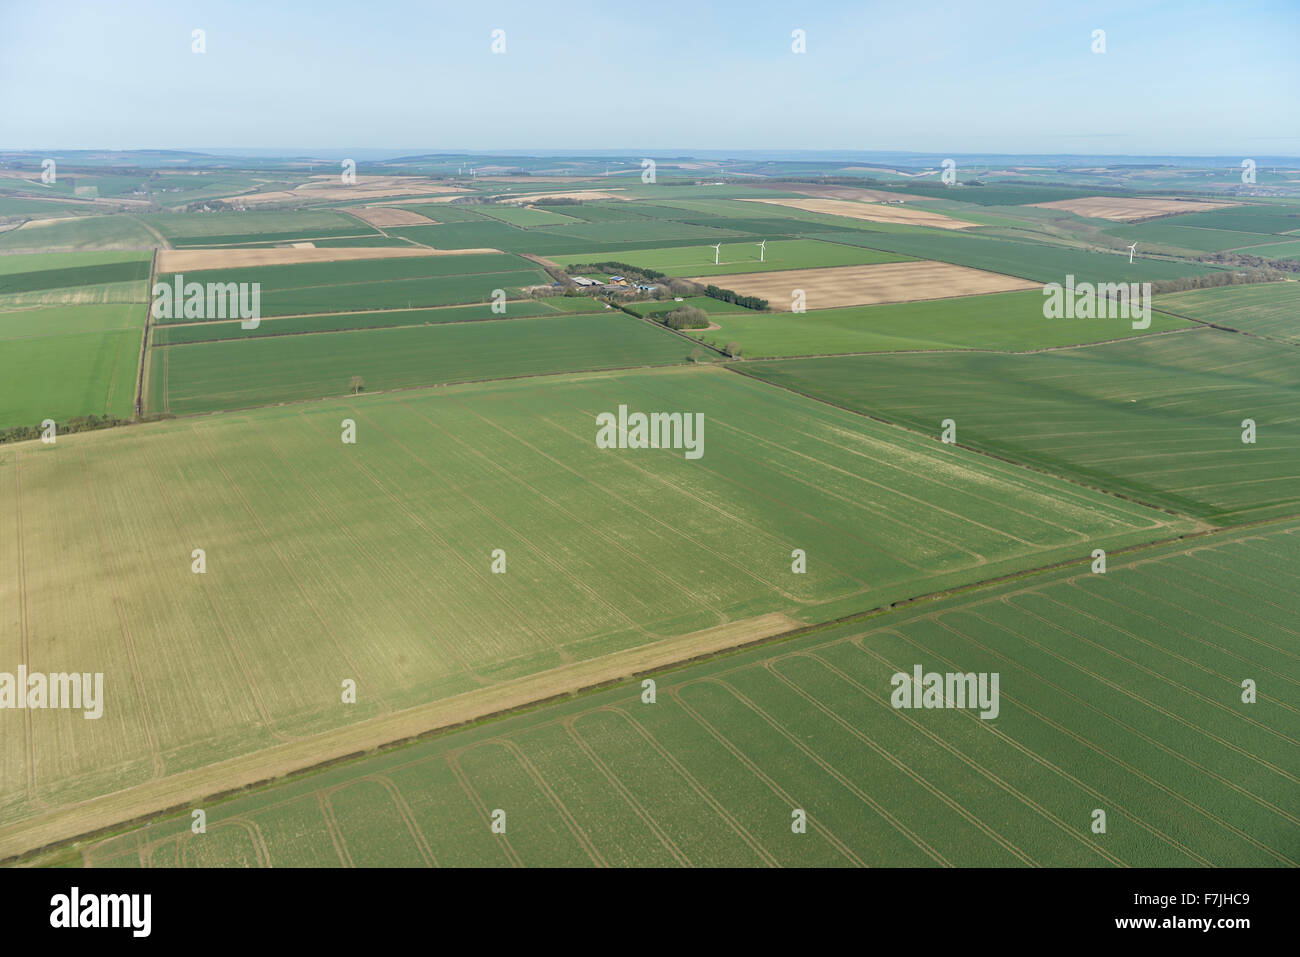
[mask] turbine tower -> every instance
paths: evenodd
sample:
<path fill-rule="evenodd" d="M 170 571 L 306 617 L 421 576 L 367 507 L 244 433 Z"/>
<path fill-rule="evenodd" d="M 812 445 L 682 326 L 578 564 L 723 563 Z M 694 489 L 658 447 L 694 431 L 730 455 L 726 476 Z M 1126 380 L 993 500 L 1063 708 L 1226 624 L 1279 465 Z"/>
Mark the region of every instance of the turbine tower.
<path fill-rule="evenodd" d="M 1128 247 L 1130 252 L 1130 257 L 1129 262 L 1132 263 L 1135 250 L 1137 243 L 1135 242 Z"/>
<path fill-rule="evenodd" d="M 758 244 L 760 247 L 760 262 L 763 262 L 765 257 L 765 245 L 766 241 L 764 240 Z"/>
<path fill-rule="evenodd" d="M 715 265 L 719 264 L 721 242 L 712 246 L 715 250 Z"/>

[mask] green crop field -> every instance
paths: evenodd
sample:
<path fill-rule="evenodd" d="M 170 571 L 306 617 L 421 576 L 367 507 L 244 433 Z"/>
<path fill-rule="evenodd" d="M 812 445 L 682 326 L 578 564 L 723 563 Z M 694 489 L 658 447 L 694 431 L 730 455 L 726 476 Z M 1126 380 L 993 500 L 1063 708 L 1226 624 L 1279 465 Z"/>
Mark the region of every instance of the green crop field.
<path fill-rule="evenodd" d="M 564 226 L 548 227 L 546 231 L 554 235 L 582 240 L 592 243 L 640 243 L 642 247 L 650 246 L 661 240 L 707 242 L 723 241 L 745 235 L 737 231 L 668 221 L 639 221 L 637 222 L 587 223 Z"/>
<path fill-rule="evenodd" d="M 944 419 L 955 420 L 957 442 L 1214 522 L 1240 522 L 1294 514 L 1300 509 L 1300 422 L 1295 413 L 1300 396 L 1291 347 L 1210 329 L 1196 329 L 1183 333 L 1141 337 L 1125 342 L 1029 355 L 945 353 L 746 363 L 744 372 L 847 407 L 861 410 L 936 436 Z M 1242 443 L 1244 419 L 1257 423 L 1256 443 Z"/>
<path fill-rule="evenodd" d="M 35 426 L 48 417 L 60 424 L 73 417 L 93 414 L 129 418 L 133 410 L 136 378 L 146 306 L 139 304 L 56 306 L 0 313 L 0 381 L 6 385 L 0 393 L 0 429 L 21 425 Z"/>
<path fill-rule="evenodd" d="M 100 305 L 112 303 L 146 302 L 151 255 L 143 251 L 109 251 L 103 252 L 25 254 L 0 256 L 0 312 L 58 305 Z"/>
<path fill-rule="evenodd" d="M 222 340 L 332 332 L 361 329 L 430 325 L 554 315 L 558 313 L 596 312 L 604 310 L 602 306 L 590 299 L 575 301 L 571 298 L 555 297 L 557 305 L 545 300 L 506 301 L 504 314 L 493 312 L 491 305 L 452 306 L 427 309 L 392 309 L 380 311 L 266 318 L 254 329 L 243 329 L 240 321 L 210 321 L 152 326 L 151 342 L 154 346 Z"/>
<path fill-rule="evenodd" d="M 628 683 L 541 710 L 435 738 L 207 807 L 207 834 L 194 835 L 189 814 L 173 817 L 79 849 L 77 861 L 87 866 L 881 866 L 1294 867 L 1300 865 L 1300 824 L 1293 813 L 1300 672 L 1288 651 L 1298 604 L 1288 583 L 1300 578 L 1300 525 L 1291 523 L 1114 557 L 1104 575 L 1079 574 L 1079 567 L 1029 578 L 659 675 L 655 703 L 644 703 L 639 683 Z M 929 670 L 998 674 L 998 715 L 982 721 L 977 710 L 904 710 L 891 706 L 894 675 Z M 1258 676 L 1262 690 L 1256 705 L 1241 702 L 1241 676 Z M 505 833 L 491 832 L 491 813 L 505 812 Z M 1091 830 L 1097 809 L 1106 812 L 1105 834 Z M 806 814 L 806 833 L 793 833 L 794 812 Z"/>
<path fill-rule="evenodd" d="M 578 205 L 572 205 L 541 207 L 551 211 L 561 212 L 564 216 L 581 221 L 594 223 L 639 221 L 647 219 L 646 204 L 623 202 L 597 203 L 588 201 Z"/>
<path fill-rule="evenodd" d="M 1148 330 L 1134 330 L 1130 319 L 1048 319 L 1043 316 L 1044 297 L 1040 292 L 1030 291 L 905 303 L 816 310 L 803 313 L 709 312 L 718 329 L 683 330 L 688 334 L 720 347 L 736 341 L 747 358 L 920 350 L 977 349 L 1017 352 L 1113 339 L 1189 327 L 1187 322 L 1154 312 Z"/>
<path fill-rule="evenodd" d="M 1280 260 L 1293 260 L 1300 259 L 1300 240 L 1256 246 L 1241 252 L 1251 255 Z"/>
<path fill-rule="evenodd" d="M 70 271 L 84 268 L 95 269 L 103 266 L 137 262 L 143 262 L 147 265 L 150 259 L 150 253 L 141 251 L 111 251 L 102 251 L 14 254 L 0 256 L 0 284 L 4 284 L 17 274 L 42 274 L 53 271 Z M 73 285 L 82 284 L 74 280 Z"/>
<path fill-rule="evenodd" d="M 0 487 L 6 489 L 0 581 L 24 603 L 25 627 L 12 614 L 0 619 L 0 652 L 14 655 L 23 641 L 33 668 L 93 648 L 113 689 L 113 708 L 98 722 L 51 710 L 33 723 L 35 767 L 22 732 L 0 734 L 0 817 L 7 826 L 38 809 L 143 782 L 316 732 L 606 653 L 774 611 L 816 621 L 920 593 L 1189 530 L 1193 523 L 906 433 L 713 367 L 521 380 L 333 401 L 61 437 L 56 446 L 21 443 L 0 454 Z M 598 449 L 594 415 L 619 407 L 704 411 L 704 456 L 689 460 L 681 450 Z M 338 703 L 344 677 L 366 690 L 354 708 Z M 807 550 L 808 573 L 791 574 L 791 548 Z M 497 547 L 509 557 L 505 576 L 489 573 Z M 345 417 L 358 426 L 355 445 L 340 442 Z M 130 642 L 100 641 L 131 621 Z M 205 574 L 190 568 L 194 548 L 205 549 Z M 22 727 L 23 715 L 6 710 L 3 728 Z M 534 328 L 579 320 L 527 320 Z"/>
<path fill-rule="evenodd" d="M 527 230 L 496 220 L 481 219 L 477 221 L 457 222 L 426 226 L 388 227 L 386 231 L 391 235 L 401 237 L 416 243 L 438 249 L 495 248 L 510 252 L 529 252 L 547 256 L 557 253 L 565 253 L 600 247 L 601 243 L 569 237 L 558 236 L 546 229 Z"/>
<path fill-rule="evenodd" d="M 196 271 L 183 274 L 187 283 L 260 283 L 261 313 L 266 316 L 365 311 L 373 309 L 489 302 L 498 287 L 510 294 L 527 285 L 550 284 L 550 278 L 540 267 L 518 256 L 501 254 L 470 254 L 446 256 L 423 256 Z M 174 273 L 160 276 L 160 282 L 174 282 Z M 176 315 L 168 321 L 187 321 L 182 315 Z"/>
<path fill-rule="evenodd" d="M 312 245 L 317 248 L 385 247 L 402 247 L 419 248 L 401 238 L 384 235 L 349 237 L 333 239 L 312 239 Z"/>
<path fill-rule="evenodd" d="M 421 255 L 414 247 L 410 256 L 220 269 L 190 270 L 183 274 L 201 282 L 261 282 L 265 294 L 272 291 L 357 283 L 511 271 L 531 267 L 531 263 L 519 256 L 495 253 L 444 255 Z M 161 275 L 160 281 L 170 281 L 173 274 Z"/>
<path fill-rule="evenodd" d="M 1240 330 L 1244 332 L 1300 344 L 1300 281 L 1229 286 L 1182 292 L 1159 296 L 1156 304 L 1172 313 Z"/>
<path fill-rule="evenodd" d="M 21 272 L 9 272 L 0 274 L 0 296 L 66 287 L 106 283 L 126 282 L 148 279 L 150 271 L 150 262 L 147 256 L 115 262 L 80 265 Z"/>
<path fill-rule="evenodd" d="M 544 209 L 493 204 L 480 207 L 480 211 L 486 216 L 517 226 L 526 227 L 574 224 L 577 220 L 560 212 L 555 208 Z"/>
<path fill-rule="evenodd" d="M 789 235 L 809 234 L 816 238 L 835 239 L 837 234 L 858 235 L 869 233 L 912 235 L 928 235 L 933 230 L 911 225 L 877 222 L 777 205 L 771 202 L 744 202 L 737 200 L 660 200 L 655 203 L 661 217 L 699 224 L 725 226 L 730 221 L 747 223 L 743 231 L 754 233 L 755 240 L 780 234 Z M 756 190 L 747 195 L 749 199 L 774 200 L 782 196 L 778 191 Z M 641 202 L 637 208 L 646 207 Z"/>
<path fill-rule="evenodd" d="M 571 315 L 492 322 L 474 322 L 373 329 L 305 336 L 287 336 L 169 346 L 151 351 L 146 405 L 152 411 L 184 413 L 229 409 L 346 394 L 355 375 L 361 377 L 367 392 L 477 380 L 610 368 L 661 365 L 683 362 L 690 352 L 690 342 L 624 315 Z"/>
<path fill-rule="evenodd" d="M 478 207 L 463 205 L 456 205 L 445 203 L 401 203 L 400 208 L 412 211 L 424 216 L 436 223 L 475 222 L 482 222 L 488 219 L 482 212 L 477 211 Z"/>
<path fill-rule="evenodd" d="M 0 251 L 16 251 L 27 250 L 46 253 L 54 251 L 104 249 L 149 249 L 159 244 L 157 236 L 144 225 L 140 217 L 129 215 L 99 215 L 27 223 L 18 229 L 0 232 Z"/>
<path fill-rule="evenodd" d="M 601 259 L 611 258 L 611 252 L 667 246 L 689 246 L 741 237 L 735 230 L 711 229 L 678 223 L 643 220 L 636 222 L 607 222 L 525 229 L 497 221 L 461 222 L 428 226 L 388 227 L 387 233 L 436 249 L 496 248 L 509 252 L 526 252 L 549 257 L 557 255 L 591 253 Z M 600 230 L 593 236 L 587 230 Z M 755 241 L 764 237 L 754 236 Z"/>
<path fill-rule="evenodd" d="M 146 302 L 148 285 L 145 279 L 117 282 L 99 283 L 71 286 L 66 286 L 0 295 L 0 311 L 60 305 L 85 305 Z"/>
<path fill-rule="evenodd" d="M 1022 242 L 936 230 L 923 233 L 862 234 L 853 238 L 837 234 L 825 238 L 876 249 L 983 269 L 1035 281 L 1064 283 L 1066 275 L 1074 275 L 1077 282 L 1136 282 L 1183 277 L 1216 271 L 1206 264 L 1144 259 L 1139 255 L 1131 265 L 1127 253 L 1106 254 L 1036 243 Z M 818 238 L 816 232 L 810 232 L 809 237 Z"/>
<path fill-rule="evenodd" d="M 0 232 L 0 861 L 98 866 L 443 865 L 1300 866 L 1296 613 L 1300 611 L 1300 285 L 1248 265 L 1300 252 L 1294 172 L 1263 159 L 1257 196 L 1235 207 L 1123 225 L 1024 204 L 1081 195 L 1237 197 L 1239 171 L 1167 165 L 965 167 L 951 189 L 921 154 L 896 160 L 660 157 L 658 183 L 641 183 L 635 157 L 358 153 L 359 200 L 287 191 L 337 176 L 337 160 L 156 150 L 138 167 L 110 150 L 71 151 L 51 192 L 123 199 L 56 210 L 60 218 Z M 936 278 L 912 301 L 773 314 L 694 294 L 675 279 L 912 261 L 951 263 L 1029 280 L 1024 291 L 957 297 Z M 155 250 L 294 245 L 404 247 L 414 256 L 182 270 L 186 283 L 258 284 L 261 319 L 149 314 Z M 1144 282 L 1223 274 L 1244 283 L 1157 295 L 1148 329 L 1124 319 L 1046 319 L 1040 283 Z M 782 197 L 837 197 L 884 182 L 976 227 L 956 232 L 775 206 Z M 999 676 L 998 714 L 891 707 L 892 676 L 917 668 Z M 103 673 L 104 715 L 3 704 L 8 671 Z M 609 448 L 599 418 L 623 410 L 698 420 L 699 446 L 637 448 L 626 420 Z M 549 270 L 601 263 L 668 274 L 657 294 L 568 289 Z M 3 154 L 0 216 L 43 216 L 38 155 Z M 344 210 L 364 202 L 418 211 L 432 224 L 375 228 Z M 623 199 L 527 207 L 529 194 L 614 190 Z M 683 305 L 703 310 L 712 328 L 677 332 L 654 320 Z M 465 191 L 466 203 L 432 202 L 425 176 Z M 240 209 L 249 192 L 275 193 L 275 208 Z M 61 425 L 54 445 L 31 437 L 45 418 Z M 191 833 L 189 807 L 207 809 L 207 834 Z M 506 834 L 488 827 L 496 809 L 509 814 Z"/>
<path fill-rule="evenodd" d="M 1267 205 L 1253 205 L 1231 207 L 1199 213 L 1192 213 L 1164 219 L 1159 222 L 1175 226 L 1200 227 L 1256 233 L 1282 234 L 1300 231 L 1300 207 L 1291 206 L 1290 208 Z"/>
<path fill-rule="evenodd" d="M 0 430 L 18 426 L 36 426 L 47 418 L 61 425 L 72 418 L 90 415 L 129 418 L 134 410 L 134 397 L 147 298 L 150 254 L 145 252 L 107 251 L 0 256 L 0 384 Z"/>
<path fill-rule="evenodd" d="M 0 217 L 26 217 L 37 218 L 75 216 L 86 211 L 80 204 L 71 204 L 54 201 L 43 201 L 39 199 L 15 198 L 0 195 Z"/>
<path fill-rule="evenodd" d="M 332 210 L 290 210 L 274 211 L 216 212 L 201 214 L 161 214 L 140 218 L 178 248 L 274 242 L 348 236 L 378 235 L 378 231 L 348 214 Z"/>
<path fill-rule="evenodd" d="M 517 298 L 522 286 L 551 283 L 549 276 L 538 267 L 501 272 L 348 283 L 290 288 L 262 288 L 260 304 L 261 315 L 269 317 L 361 311 L 370 309 L 449 305 L 491 302 L 497 289 L 503 290 L 509 298 Z M 179 316 L 173 321 L 186 321 Z"/>
<path fill-rule="evenodd" d="M 767 243 L 763 252 L 755 242 L 723 243 L 719 255 L 720 262 L 714 265 L 715 254 L 712 246 L 690 246 L 618 252 L 617 261 L 636 267 L 648 268 L 676 276 L 700 276 L 819 267 L 857 265 L 907 260 L 911 257 L 840 244 L 809 240 L 779 240 Z M 551 257 L 562 265 L 581 264 L 591 258 L 582 254 Z"/>
<path fill-rule="evenodd" d="M 1261 233 L 1243 232 L 1200 226 L 1179 226 L 1166 219 L 1152 222 L 1111 227 L 1106 230 L 1111 235 L 1129 242 L 1138 242 L 1140 246 L 1148 244 L 1185 249 L 1200 252 L 1214 252 L 1241 247 L 1253 247 L 1275 242 L 1277 237 Z M 1243 252 L 1258 255 L 1247 248 Z"/>

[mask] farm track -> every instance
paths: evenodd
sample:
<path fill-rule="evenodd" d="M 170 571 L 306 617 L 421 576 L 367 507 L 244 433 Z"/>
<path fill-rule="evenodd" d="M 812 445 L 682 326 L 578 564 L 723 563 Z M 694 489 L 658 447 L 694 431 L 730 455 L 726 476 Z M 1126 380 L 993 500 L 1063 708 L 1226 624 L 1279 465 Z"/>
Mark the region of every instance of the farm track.
<path fill-rule="evenodd" d="M 143 414 L 143 403 L 147 372 L 150 332 L 150 325 L 152 318 L 152 298 L 149 293 L 153 288 L 158 256 L 158 251 L 154 250 L 152 255 L 146 297 L 146 317 L 143 329 L 136 392 L 134 404 L 134 413 L 137 418 Z"/>
<path fill-rule="evenodd" d="M 134 215 L 130 218 L 137 222 L 148 232 L 154 237 L 158 244 L 158 248 L 164 249 L 168 249 L 172 248 L 169 240 L 162 234 L 146 221 L 138 216 Z M 157 249 L 155 249 L 155 263 L 156 257 Z M 152 282 L 150 287 L 152 289 Z"/>

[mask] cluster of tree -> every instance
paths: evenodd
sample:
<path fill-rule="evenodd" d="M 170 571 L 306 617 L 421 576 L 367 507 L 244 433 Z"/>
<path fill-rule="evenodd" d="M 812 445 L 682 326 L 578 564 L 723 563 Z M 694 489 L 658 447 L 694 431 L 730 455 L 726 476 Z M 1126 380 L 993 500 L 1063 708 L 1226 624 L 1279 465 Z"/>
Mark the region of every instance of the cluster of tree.
<path fill-rule="evenodd" d="M 542 197 L 533 201 L 532 205 L 539 206 L 579 206 L 584 204 L 584 201 L 573 197 Z"/>
<path fill-rule="evenodd" d="M 700 288 L 697 284 L 684 280 L 673 278 L 669 278 L 660 281 L 652 294 L 655 299 L 663 300 L 696 296 L 700 294 Z"/>
<path fill-rule="evenodd" d="M 205 208 L 209 211 L 227 211 L 234 210 L 235 206 L 231 203 L 220 200 L 211 199 L 193 202 L 183 207 L 184 212 L 191 213 L 203 212 Z"/>
<path fill-rule="evenodd" d="M 129 421 L 110 416 L 101 417 L 92 415 L 74 417 L 63 423 L 56 423 L 55 436 L 79 432 L 96 430 L 125 424 Z M 31 426 L 23 425 L 0 430 L 0 443 L 24 441 L 40 438 L 42 434 L 41 425 Z"/>
<path fill-rule="evenodd" d="M 730 358 L 737 358 L 741 357 L 741 347 L 739 343 L 735 341 L 728 342 L 725 346 L 719 346 L 716 340 L 708 339 L 703 341 L 710 347 L 721 352 L 726 356 Z M 693 362 L 698 360 L 693 358 Z"/>
<path fill-rule="evenodd" d="M 735 304 L 747 308 L 762 311 L 768 310 L 770 303 L 766 300 L 758 297 L 742 295 L 732 290 L 726 289 L 710 284 L 705 287 L 705 295 L 718 300 Z"/>
<path fill-rule="evenodd" d="M 599 262 L 571 265 L 565 268 L 570 275 L 586 272 L 602 272 L 621 275 L 631 280 L 647 282 L 668 279 L 667 275 L 655 270 L 614 261 Z"/>
<path fill-rule="evenodd" d="M 1203 275 L 1189 276 L 1152 282 L 1152 294 L 1158 294 L 1229 285 L 1279 281 L 1286 278 L 1286 273 L 1279 270 L 1267 268 L 1258 268 L 1240 272 L 1220 271 Z M 1246 257 L 1253 260 L 1260 257 Z"/>
<path fill-rule="evenodd" d="M 1278 274 L 1282 272 L 1300 272 L 1300 261 L 1292 260 L 1270 259 L 1243 253 L 1221 252 L 1202 258 L 1205 261 L 1243 267 L 1254 270 Z M 1280 274 L 1272 278 L 1283 278 Z M 1256 281 L 1270 281 L 1268 280 L 1252 280 Z"/>
<path fill-rule="evenodd" d="M 652 313 L 651 316 L 673 330 L 707 328 L 710 323 L 708 316 L 703 310 L 690 306 L 682 306 L 665 313 Z"/>

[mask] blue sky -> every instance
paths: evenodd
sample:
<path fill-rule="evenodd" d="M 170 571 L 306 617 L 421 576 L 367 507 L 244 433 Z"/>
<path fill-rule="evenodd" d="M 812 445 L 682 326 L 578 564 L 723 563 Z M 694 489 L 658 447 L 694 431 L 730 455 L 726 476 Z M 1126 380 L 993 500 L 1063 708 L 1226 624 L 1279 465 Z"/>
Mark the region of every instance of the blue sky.
<path fill-rule="evenodd" d="M 0 148 L 227 148 L 460 150 L 652 147 L 659 149 L 821 149 L 1189 155 L 1300 155 L 1300 0 L 1209 2 L 856 2 L 778 3 L 761 0 L 637 3 L 533 2 L 191 2 L 164 0 L 47 4 L 0 0 Z M 791 53 L 791 30 L 806 30 L 807 53 Z M 191 53 L 191 30 L 206 30 L 206 54 Z M 491 30 L 505 29 L 506 54 L 491 53 Z M 1093 29 L 1106 30 L 1107 53 L 1091 53 Z"/>

